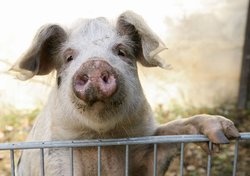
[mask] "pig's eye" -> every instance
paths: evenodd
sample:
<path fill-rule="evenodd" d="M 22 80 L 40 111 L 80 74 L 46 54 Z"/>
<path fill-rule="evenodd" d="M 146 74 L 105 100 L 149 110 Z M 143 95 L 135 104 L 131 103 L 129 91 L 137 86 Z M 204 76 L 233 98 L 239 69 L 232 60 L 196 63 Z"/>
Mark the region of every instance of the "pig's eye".
<path fill-rule="evenodd" d="M 71 62 L 73 60 L 73 56 L 68 56 L 66 60 L 67 63 Z"/>
<path fill-rule="evenodd" d="M 119 56 L 126 57 L 127 55 L 125 51 L 121 49 L 119 49 L 117 55 Z"/>
<path fill-rule="evenodd" d="M 63 53 L 64 61 L 65 63 L 69 63 L 76 58 L 76 54 L 77 54 L 76 50 L 72 49 L 73 48 L 69 48 Z"/>

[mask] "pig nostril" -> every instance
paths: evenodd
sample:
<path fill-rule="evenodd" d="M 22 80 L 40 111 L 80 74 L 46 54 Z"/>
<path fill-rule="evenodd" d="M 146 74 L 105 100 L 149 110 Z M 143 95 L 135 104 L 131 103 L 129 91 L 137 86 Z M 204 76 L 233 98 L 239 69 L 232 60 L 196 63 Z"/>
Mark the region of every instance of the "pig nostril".
<path fill-rule="evenodd" d="M 104 83 L 108 84 L 109 82 L 109 73 L 107 72 L 103 72 L 101 75 L 101 79 L 102 79 Z"/>
<path fill-rule="evenodd" d="M 89 79 L 88 75 L 84 74 L 84 75 L 79 76 L 77 80 L 77 84 L 81 85 L 85 85 L 89 80 Z"/>
<path fill-rule="evenodd" d="M 81 78 L 81 79 L 84 83 L 85 85 L 87 83 L 89 79 L 88 75 L 84 74 Z"/>

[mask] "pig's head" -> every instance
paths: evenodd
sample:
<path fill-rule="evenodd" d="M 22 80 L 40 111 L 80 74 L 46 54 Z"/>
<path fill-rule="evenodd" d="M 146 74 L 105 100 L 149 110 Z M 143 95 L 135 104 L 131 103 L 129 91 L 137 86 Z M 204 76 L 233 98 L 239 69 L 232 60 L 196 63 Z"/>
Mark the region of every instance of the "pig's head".
<path fill-rule="evenodd" d="M 140 84 L 137 71 L 137 61 L 147 67 L 161 66 L 157 54 L 164 49 L 164 45 L 156 35 L 149 28 L 141 17 L 131 12 L 126 12 L 120 15 L 115 25 L 113 25 L 104 18 L 100 18 L 80 21 L 70 29 L 66 29 L 58 25 L 48 25 L 44 26 L 40 29 L 35 37 L 31 46 L 19 61 L 14 65 L 13 70 L 19 71 L 23 79 L 28 79 L 36 75 L 44 75 L 49 73 L 53 70 L 57 70 L 57 82 L 56 87 L 57 97 L 60 103 L 59 107 L 69 116 L 78 119 L 77 121 L 82 122 L 89 127 L 97 130 L 110 128 L 123 119 L 135 114 L 143 108 L 147 103 Z"/>

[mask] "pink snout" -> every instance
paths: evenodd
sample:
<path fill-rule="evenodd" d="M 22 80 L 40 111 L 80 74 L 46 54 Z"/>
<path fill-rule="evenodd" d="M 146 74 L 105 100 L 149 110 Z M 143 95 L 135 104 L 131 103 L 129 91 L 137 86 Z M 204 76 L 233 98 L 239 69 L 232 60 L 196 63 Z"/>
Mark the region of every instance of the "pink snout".
<path fill-rule="evenodd" d="M 73 78 L 73 90 L 76 96 L 88 104 L 92 104 L 98 101 L 102 101 L 110 97 L 116 92 L 117 88 L 117 74 L 114 69 L 110 64 L 103 60 L 98 60 L 95 58 L 97 60 L 90 60 L 81 65 L 81 66 L 75 74 Z"/>

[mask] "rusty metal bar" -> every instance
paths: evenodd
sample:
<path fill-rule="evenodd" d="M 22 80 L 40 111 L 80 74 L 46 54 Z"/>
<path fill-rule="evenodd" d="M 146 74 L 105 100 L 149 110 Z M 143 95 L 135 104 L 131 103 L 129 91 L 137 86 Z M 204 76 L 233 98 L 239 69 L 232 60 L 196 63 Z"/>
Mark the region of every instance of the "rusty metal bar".
<path fill-rule="evenodd" d="M 153 173 L 154 176 L 157 176 L 157 154 L 158 152 L 157 145 L 155 142 L 154 147 L 154 155 L 153 168 L 154 168 Z"/>
<path fill-rule="evenodd" d="M 101 146 L 98 146 L 98 176 L 101 176 Z"/>
<path fill-rule="evenodd" d="M 183 172 L 184 158 L 184 143 L 181 143 L 181 149 L 180 162 L 180 176 L 183 176 Z"/>
<path fill-rule="evenodd" d="M 44 162 L 44 148 L 40 148 L 40 166 L 41 176 L 44 176 L 45 175 Z"/>
<path fill-rule="evenodd" d="M 129 145 L 126 145 L 125 154 L 125 176 L 129 176 Z"/>
<path fill-rule="evenodd" d="M 12 148 L 10 151 L 11 167 L 11 175 L 14 176 L 15 176 L 15 164 L 14 151 Z"/>
<path fill-rule="evenodd" d="M 72 152 L 74 152 L 72 147 L 70 147 L 70 157 L 71 171 L 71 176 L 74 176 L 74 153 Z"/>
<path fill-rule="evenodd" d="M 237 168 L 238 153 L 238 148 L 239 140 L 236 140 L 235 144 L 234 157 L 233 170 L 233 174 L 231 175 L 236 176 Z"/>
<path fill-rule="evenodd" d="M 212 150 L 212 142 L 209 141 L 209 151 L 210 153 L 208 155 L 207 168 L 207 176 L 210 176 L 211 174 L 211 170 L 212 156 L 211 154 Z"/>

